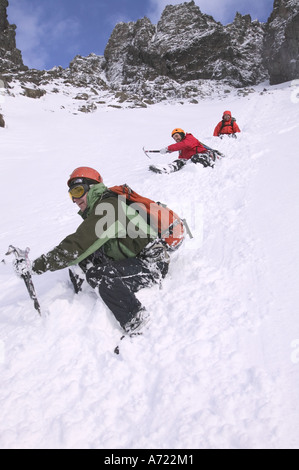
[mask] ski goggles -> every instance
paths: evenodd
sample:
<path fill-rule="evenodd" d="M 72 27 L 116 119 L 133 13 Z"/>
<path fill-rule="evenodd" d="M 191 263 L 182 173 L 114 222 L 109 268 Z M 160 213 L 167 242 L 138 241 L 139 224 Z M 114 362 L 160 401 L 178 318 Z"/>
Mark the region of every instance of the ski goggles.
<path fill-rule="evenodd" d="M 79 199 L 83 197 L 89 190 L 89 185 L 85 184 L 82 184 L 74 186 L 73 187 L 69 189 L 69 194 L 72 200 L 73 199 Z"/>

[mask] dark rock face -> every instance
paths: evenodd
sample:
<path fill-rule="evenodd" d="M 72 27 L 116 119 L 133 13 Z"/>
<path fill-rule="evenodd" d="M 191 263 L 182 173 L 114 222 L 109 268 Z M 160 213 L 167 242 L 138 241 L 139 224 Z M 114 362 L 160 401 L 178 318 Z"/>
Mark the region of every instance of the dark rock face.
<path fill-rule="evenodd" d="M 170 5 L 165 8 L 156 27 L 146 18 L 135 23 L 120 23 L 115 28 L 105 50 L 107 80 L 116 81 L 125 85 L 140 80 L 153 80 L 159 77 L 166 77 L 181 82 L 202 79 L 226 80 L 235 86 L 245 86 L 257 84 L 269 78 L 271 85 L 299 78 L 299 0 L 275 0 L 273 11 L 267 23 L 263 25 L 257 21 L 252 21 L 250 15 L 241 16 L 238 12 L 233 22 L 225 27 L 208 15 L 203 14 L 193 1 L 174 6 Z"/>
<path fill-rule="evenodd" d="M 16 47 L 15 34 L 16 26 L 8 24 L 7 15 L 8 0 L 0 0 L 0 72 L 15 71 L 28 69 L 24 65 L 22 59 L 21 53 Z"/>
<path fill-rule="evenodd" d="M 114 29 L 105 50 L 107 80 L 117 80 L 124 84 L 141 79 L 152 80 L 160 76 L 165 76 L 177 81 L 187 81 L 201 79 L 227 79 L 237 86 L 251 85 L 266 78 L 266 72 L 262 63 L 261 53 L 264 33 L 264 26 L 257 22 L 252 22 L 249 15 L 244 16 L 237 14 L 233 23 L 227 26 L 215 21 L 211 16 L 203 14 L 193 1 L 174 6 L 170 5 L 163 10 L 161 18 L 156 27 L 146 18 L 133 23 L 120 23 Z"/>
<path fill-rule="evenodd" d="M 116 24 L 108 42 L 103 57 L 92 54 L 86 57 L 76 56 L 71 62 L 68 68 L 56 67 L 48 71 L 30 70 L 23 63 L 21 53 L 16 47 L 15 36 L 16 26 L 8 24 L 7 15 L 8 0 L 0 0 L 0 76 L 7 84 L 14 79 L 19 80 L 26 94 L 44 93 L 43 86 L 52 83 L 56 87 L 56 82 L 86 89 L 86 109 L 92 111 L 94 101 L 101 106 L 103 99 L 114 97 L 117 103 L 127 103 L 136 106 L 144 106 L 167 99 L 175 100 L 186 99 L 194 100 L 206 92 L 201 89 L 203 82 L 211 81 L 211 88 L 215 89 L 215 81 L 223 82 L 235 87 L 245 87 L 255 85 L 269 79 L 271 84 L 279 83 L 299 78 L 299 0 L 275 0 L 273 11 L 267 23 L 252 20 L 250 16 L 237 13 L 233 22 L 225 26 L 214 20 L 211 16 L 203 14 L 198 6 L 192 1 L 179 4 L 166 6 L 157 25 L 153 25 L 147 17 L 134 22 Z M 102 97 L 96 98 L 99 93 Z"/>
<path fill-rule="evenodd" d="M 4 118 L 2 114 L 0 114 L 0 127 L 4 128 L 5 127 L 5 123 Z"/>
<path fill-rule="evenodd" d="M 7 13 L 8 1 L 6 0 L 0 0 L 0 32 L 4 31 L 8 29 L 9 25 L 7 18 Z"/>
<path fill-rule="evenodd" d="M 237 84 L 241 83 L 246 86 L 260 83 L 268 78 L 268 74 L 266 68 L 264 67 L 262 54 L 263 48 L 263 39 L 265 31 L 265 26 L 258 21 L 252 21 L 250 15 L 241 16 L 238 12 L 235 17 L 234 22 L 226 26 L 226 32 L 230 38 L 230 44 L 227 50 L 223 50 L 222 57 L 225 57 L 226 68 L 222 69 L 222 79 L 225 79 L 228 73 L 234 79 Z"/>
<path fill-rule="evenodd" d="M 264 50 L 265 64 L 268 69 L 271 84 L 276 84 L 299 78 L 299 5 L 298 0 L 275 0 L 273 11 L 267 22 L 266 28 L 266 32 L 264 40 Z"/>
<path fill-rule="evenodd" d="M 104 55 L 106 63 L 105 68 L 106 75 L 108 80 L 113 82 L 118 81 L 125 83 L 129 82 L 135 78 L 137 72 L 137 77 L 151 77 L 153 78 L 157 76 L 156 72 L 151 73 L 152 64 L 147 49 L 148 45 L 155 33 L 155 28 L 147 17 L 134 23 L 121 23 L 117 24 L 113 31 L 106 47 Z"/>

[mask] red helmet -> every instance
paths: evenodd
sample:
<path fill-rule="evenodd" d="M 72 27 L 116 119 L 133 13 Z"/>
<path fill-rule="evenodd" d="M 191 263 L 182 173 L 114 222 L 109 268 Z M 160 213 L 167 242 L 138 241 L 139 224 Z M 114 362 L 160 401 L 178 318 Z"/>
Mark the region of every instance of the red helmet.
<path fill-rule="evenodd" d="M 89 167 L 79 167 L 74 170 L 71 174 L 67 183 L 70 188 L 72 180 L 79 178 L 84 178 L 82 179 L 88 180 L 88 182 L 98 183 L 102 183 L 103 179 L 99 173 L 94 169 Z"/>

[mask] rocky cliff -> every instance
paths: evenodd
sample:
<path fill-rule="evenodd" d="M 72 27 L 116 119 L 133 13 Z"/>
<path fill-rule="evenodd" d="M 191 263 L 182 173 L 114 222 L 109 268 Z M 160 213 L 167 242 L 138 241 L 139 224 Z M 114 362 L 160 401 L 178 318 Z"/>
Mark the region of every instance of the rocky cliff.
<path fill-rule="evenodd" d="M 10 71 L 14 72 L 28 69 L 23 64 L 21 52 L 16 48 L 16 42 L 15 38 L 16 34 L 16 25 L 10 25 L 7 19 L 7 14 L 8 0 L 0 0 L 0 73 L 3 72 Z"/>
<path fill-rule="evenodd" d="M 264 47 L 263 54 L 266 66 L 268 70 L 271 84 L 276 84 L 299 78 L 299 4 L 298 0 L 275 0 L 272 13 L 268 20 L 266 27 L 266 32 L 264 40 Z"/>
<path fill-rule="evenodd" d="M 193 1 L 173 6 L 166 6 L 156 27 L 146 18 L 135 23 L 121 23 L 116 26 L 108 42 L 105 53 L 107 79 L 127 84 L 137 80 L 152 80 L 160 76 L 183 82 L 200 79 L 225 80 L 238 87 L 257 84 L 269 78 L 271 85 L 299 78 L 299 0 L 275 0 L 272 13 L 265 25 L 255 21 L 248 15 L 243 16 L 237 13 L 233 23 L 224 26 L 210 16 L 203 14 Z"/>
<path fill-rule="evenodd" d="M 266 23 L 252 20 L 250 16 L 237 13 L 233 22 L 225 26 L 214 20 L 211 16 L 203 14 L 194 1 L 166 6 L 157 25 L 153 25 L 147 17 L 134 22 L 116 24 L 108 42 L 103 56 L 91 54 L 87 57 L 76 56 L 68 68 L 56 67 L 48 71 L 29 70 L 23 65 L 21 53 L 16 47 L 15 36 L 15 26 L 8 23 L 7 18 L 8 0 L 0 0 L 0 74 L 7 81 L 18 79 L 28 96 L 33 96 L 32 91 L 28 90 L 28 84 L 34 88 L 58 81 L 87 89 L 86 96 L 104 94 L 115 97 L 119 103 L 130 102 L 143 106 L 166 99 L 179 99 L 186 98 L 196 101 L 200 95 L 200 87 L 203 82 L 211 81 L 211 88 L 216 89 L 215 83 L 224 83 L 236 87 L 246 87 L 255 85 L 269 79 L 272 84 L 299 78 L 299 0 L 275 0 L 272 14 Z M 36 97 L 43 96 L 43 90 L 37 90 Z M 94 109 L 94 99 L 89 108 Z"/>
<path fill-rule="evenodd" d="M 182 82 L 201 79 L 227 80 L 236 86 L 243 86 L 252 85 L 267 78 L 267 73 L 263 66 L 262 53 L 264 30 L 264 26 L 258 22 L 252 22 L 250 16 L 243 16 L 237 14 L 233 23 L 227 26 L 215 21 L 211 16 L 203 14 L 193 1 L 192 2 L 166 6 L 156 27 L 146 18 L 135 23 L 122 23 L 117 25 L 113 31 L 105 50 L 106 72 L 109 81 L 117 81 L 125 85 L 140 80 L 152 80 L 160 76 Z"/>

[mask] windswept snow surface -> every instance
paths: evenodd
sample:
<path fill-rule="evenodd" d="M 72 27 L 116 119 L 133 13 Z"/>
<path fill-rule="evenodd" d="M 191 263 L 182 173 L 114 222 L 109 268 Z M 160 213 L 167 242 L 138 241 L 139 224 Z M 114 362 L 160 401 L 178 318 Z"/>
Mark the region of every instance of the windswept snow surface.
<path fill-rule="evenodd" d="M 6 263 L 0 263 L 0 298 L 0 447 L 6 449 L 26 448 L 105 449 L 258 449 L 299 448 L 299 414 L 298 407 L 299 371 L 298 271 L 299 267 L 299 158 L 299 105 L 293 83 L 274 86 L 263 85 L 245 93 L 223 93 L 223 99 L 206 99 L 197 104 L 162 104 L 143 109 L 119 109 L 103 107 L 92 114 L 72 113 L 72 104 L 64 94 L 48 94 L 37 101 L 20 95 L 3 97 L 2 110 L 8 127 L 0 130 L 0 158 L 3 208 L 1 220 L 0 252 Z M 151 313 L 151 325 L 142 337 L 119 341 L 122 334 L 112 315 L 93 291 L 87 288 L 77 296 L 73 291 L 66 270 L 33 277 L 42 310 L 40 319 L 22 281 L 12 272 L 12 257 L 4 257 L 9 244 L 31 248 L 32 259 L 48 251 L 79 225 L 80 219 L 67 194 L 66 181 L 72 169 L 83 165 L 98 168 L 108 186 L 125 183 L 144 195 L 166 203 L 188 221 L 193 236 L 173 255 L 169 274 L 160 290 L 158 286 L 138 292 L 138 296 Z M 178 173 L 159 176 L 148 171 L 148 164 L 172 161 L 177 155 L 154 155 L 150 163 L 142 150 L 143 146 L 160 149 L 171 143 L 170 132 L 177 125 L 226 155 L 213 169 L 191 164 Z M 213 129 L 226 109 L 231 109 L 242 131 L 237 140 L 212 138 Z M 120 355 L 113 353 L 119 343 Z"/>

